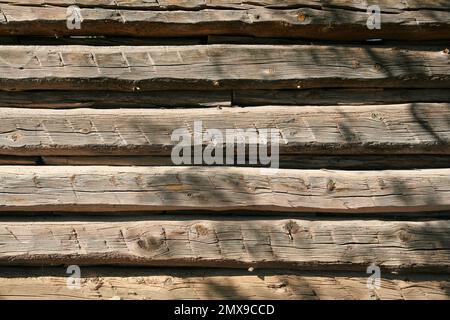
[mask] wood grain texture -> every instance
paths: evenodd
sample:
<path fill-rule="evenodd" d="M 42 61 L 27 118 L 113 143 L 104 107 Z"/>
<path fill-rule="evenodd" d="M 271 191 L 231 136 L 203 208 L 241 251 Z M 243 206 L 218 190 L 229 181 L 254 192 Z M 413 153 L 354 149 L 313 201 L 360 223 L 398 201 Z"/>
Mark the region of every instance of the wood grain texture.
<path fill-rule="evenodd" d="M 74 4 L 82 8 L 96 7 L 99 8 L 110 8 L 121 9 L 138 8 L 144 10 L 190 10 L 213 9 L 217 8 L 224 9 L 242 9 L 256 7 L 260 7 L 275 8 L 279 9 L 306 6 L 306 7 L 321 8 L 357 9 L 361 11 L 365 11 L 368 5 L 364 1 L 344 0 L 285 0 L 281 2 L 277 0 L 255 0 L 251 1 L 243 0 L 171 0 L 73 0 L 1 0 L 0 4 L 7 4 L 25 6 L 49 6 L 66 7 Z M 390 0 L 378 0 L 377 3 L 384 12 L 399 12 L 403 10 L 418 10 L 431 9 L 450 10 L 450 4 L 445 0 L 404 0 L 400 1 Z"/>
<path fill-rule="evenodd" d="M 450 299 L 450 47 L 450 0 L 377 0 L 382 12 L 380 30 L 368 30 L 367 1 L 333 0 L 0 0 L 0 241 L 0 299 L 374 299 Z M 266 128 L 277 129 L 281 143 L 280 169 L 224 166 L 174 166 L 169 156 L 176 143 L 170 139 L 174 129 L 185 129 L 192 137 L 194 121 L 203 121 L 203 129 L 255 129 L 259 133 Z M 65 265 L 82 265 L 82 289 L 68 290 Z M 368 290 L 366 268 L 373 263 L 382 268 L 381 289 Z M 79 5 L 83 19 L 80 29 L 67 28 L 67 6 Z M 212 140 L 206 136 L 201 142 L 203 148 Z"/>
<path fill-rule="evenodd" d="M 320 89 L 298 90 L 237 90 L 233 91 L 233 104 L 241 106 L 287 105 L 292 105 L 296 106 L 305 105 L 366 105 L 389 104 L 395 104 L 424 102 L 433 103 L 450 101 L 450 90 L 446 89 L 361 89 Z"/>
<path fill-rule="evenodd" d="M 121 220 L 81 221 L 60 220 L 46 221 L 0 221 L 0 264 L 7 265 L 122 265 L 179 267 L 276 268 L 307 270 L 358 271 L 363 273 L 372 262 L 384 270 L 447 273 L 450 269 L 450 222 L 446 220 L 420 221 L 338 220 L 289 220 L 230 218 L 201 220 L 192 216 L 186 219 L 165 216 L 160 219 Z"/>
<path fill-rule="evenodd" d="M 127 211 L 202 210 L 224 211 L 231 210 L 258 210 L 296 212 L 375 213 L 399 212 L 404 213 L 441 211 L 450 210 L 450 169 L 438 169 L 405 171 L 350 171 L 273 169 L 269 168 L 201 167 L 167 167 L 49 166 L 1 166 L 0 171 L 0 211 L 82 211 L 86 212 Z"/>
<path fill-rule="evenodd" d="M 396 276 L 383 274 L 380 289 L 368 290 L 367 285 L 367 276 L 363 273 L 325 273 L 293 272 L 288 270 L 276 271 L 256 270 L 252 272 L 233 270 L 166 269 L 162 271 L 157 269 L 111 268 L 89 268 L 83 267 L 81 275 L 81 289 L 73 290 L 67 288 L 67 275 L 64 268 L 0 268 L 0 300 L 21 299 L 87 299 L 160 300 L 182 299 L 199 300 L 211 299 L 278 300 L 379 300 L 450 300 L 450 280 L 448 275 L 406 275 Z"/>
<path fill-rule="evenodd" d="M 418 169 L 425 169 L 448 168 L 450 161 L 450 156 L 442 155 L 381 155 L 359 156 L 330 156 L 322 155 L 318 156 L 310 155 L 306 156 L 298 155 L 281 155 L 279 161 L 280 168 L 285 169 L 330 169 L 353 170 L 395 170 Z M 174 166 L 172 159 L 168 156 L 73 156 L 69 157 L 65 156 L 44 156 L 39 159 L 39 162 L 46 165 L 68 165 L 73 166 L 80 165 L 87 166 L 91 165 L 126 166 Z M 270 167 L 270 165 L 240 164 L 236 161 L 235 165 L 223 165 L 226 166 L 249 167 Z M 14 157 L 11 159 L 7 158 L 0 158 L 0 164 L 20 164 Z M 28 156 L 25 160 L 28 165 L 30 161 Z"/>
<path fill-rule="evenodd" d="M 124 108 L 157 108 L 212 107 L 231 107 L 232 91 L 171 91 L 134 92 L 132 93 L 124 92 L 102 91 L 78 91 L 75 93 L 72 91 L 38 91 L 14 92 L 0 91 L 0 107 L 31 108 L 113 108 L 117 107 Z"/>
<path fill-rule="evenodd" d="M 169 90 L 280 89 L 302 89 L 326 87 L 338 88 L 342 87 L 421 88 L 450 88 L 450 56 L 443 46 L 440 50 L 427 50 L 423 47 L 404 49 L 385 47 L 349 46 L 322 46 L 228 45 L 208 45 L 204 46 L 168 46 L 164 47 L 132 46 L 99 47 L 87 46 L 1 46 L 0 51 L 0 89 L 12 91 L 48 89 L 67 90 L 100 90 L 123 91 Z"/>
<path fill-rule="evenodd" d="M 272 129 L 280 143 L 279 154 L 361 155 L 366 154 L 433 154 L 450 155 L 450 104 L 416 104 L 369 106 L 316 106 L 292 107 L 273 106 L 248 108 L 198 109 L 130 109 L 96 110 L 89 109 L 55 110 L 10 108 L 0 108 L 0 154 L 5 155 L 27 156 L 48 155 L 56 156 L 129 155 L 170 155 L 174 146 L 178 144 L 178 139 L 171 140 L 173 130 L 182 129 L 189 136 L 194 137 L 194 122 L 202 121 L 203 129 L 218 129 L 224 136 L 227 129 L 253 130 L 255 134 L 265 129 Z M 202 142 L 203 148 L 211 142 L 209 135 L 204 133 Z M 251 142 L 247 139 L 246 146 Z"/>
<path fill-rule="evenodd" d="M 399 5 L 392 1 L 383 1 L 379 4 L 382 11 L 382 28 L 371 30 L 367 27 L 367 3 L 354 4 L 350 1 L 331 1 L 324 4 L 320 1 L 284 1 L 280 4 L 275 1 L 168 1 L 135 1 L 131 2 L 113 1 L 96 2 L 90 1 L 47 1 L 41 2 L 29 1 L 1 1 L 0 35 L 106 35 L 166 37 L 176 36 L 229 35 L 246 35 L 272 37 L 295 37 L 332 40 L 364 40 L 370 38 L 432 40 L 450 39 L 450 7 L 443 1 L 422 3 L 402 0 Z M 82 27 L 78 29 L 70 29 L 66 27 L 67 15 L 66 7 L 74 4 L 81 5 Z"/>

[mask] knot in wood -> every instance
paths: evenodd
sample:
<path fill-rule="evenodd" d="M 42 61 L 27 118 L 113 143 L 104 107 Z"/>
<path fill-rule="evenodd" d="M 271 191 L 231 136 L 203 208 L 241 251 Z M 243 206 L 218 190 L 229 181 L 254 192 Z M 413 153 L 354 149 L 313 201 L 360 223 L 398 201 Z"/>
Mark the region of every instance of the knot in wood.
<path fill-rule="evenodd" d="M 301 22 L 305 22 L 305 21 L 307 17 L 304 12 L 300 11 L 297 16 L 298 20 Z"/>
<path fill-rule="evenodd" d="M 284 230 L 287 231 L 288 234 L 290 239 L 293 240 L 293 234 L 295 234 L 299 231 L 300 227 L 298 225 L 295 221 L 290 220 L 290 221 L 285 224 L 284 226 Z"/>
<path fill-rule="evenodd" d="M 374 69 L 378 71 L 379 71 L 383 68 L 382 67 L 380 64 L 376 63 L 374 65 Z"/>
<path fill-rule="evenodd" d="M 147 237 L 142 237 L 137 241 L 137 245 L 142 249 L 148 251 L 154 250 L 158 248 L 164 243 L 164 239 L 162 237 L 158 237 L 151 236 Z"/>
<path fill-rule="evenodd" d="M 326 187 L 329 192 L 331 192 L 335 190 L 336 188 L 336 182 L 331 179 L 330 178 L 327 182 L 327 186 Z"/>
<path fill-rule="evenodd" d="M 397 234 L 398 238 L 403 242 L 407 242 L 411 241 L 412 237 L 412 236 L 407 229 L 400 229 Z"/>
<path fill-rule="evenodd" d="M 197 236 L 204 236 L 208 235 L 209 231 L 208 228 L 200 224 L 196 225 L 194 226 L 196 227 L 194 227 L 197 234 Z"/>

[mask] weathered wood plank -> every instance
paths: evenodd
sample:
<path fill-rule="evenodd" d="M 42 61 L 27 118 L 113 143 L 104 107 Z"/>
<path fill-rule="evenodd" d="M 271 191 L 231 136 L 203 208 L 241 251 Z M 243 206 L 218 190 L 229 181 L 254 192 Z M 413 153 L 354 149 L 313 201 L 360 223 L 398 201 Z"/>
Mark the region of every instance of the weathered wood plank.
<path fill-rule="evenodd" d="M 438 169 L 405 171 L 341 171 L 319 170 L 291 170 L 263 168 L 206 167 L 163 167 L 29 166 L 1 166 L 0 171 L 0 211 L 83 211 L 88 212 L 105 211 L 145 211 L 182 210 L 211 210 L 215 211 L 238 210 L 256 210 L 300 212 L 373 213 L 446 211 L 450 209 L 450 169 Z"/>
<path fill-rule="evenodd" d="M 251 273 L 237 270 L 208 270 L 188 269 L 182 270 L 166 269 L 162 271 L 157 269 L 109 268 L 90 268 L 81 268 L 81 288 L 76 290 L 67 288 L 67 275 L 64 268 L 0 268 L 0 300 L 21 299 L 125 299 L 165 300 L 178 299 L 200 300 L 211 299 L 230 299 L 311 300 L 343 300 L 367 300 L 371 299 L 390 300 L 450 300 L 450 278 L 446 275 L 406 275 L 396 276 L 383 274 L 379 289 L 368 290 L 367 285 L 367 275 L 360 273 L 325 273 L 293 272 L 288 270 L 278 271 L 255 270 Z"/>
<path fill-rule="evenodd" d="M 419 221 L 339 220 L 265 220 L 244 218 L 239 219 L 190 220 L 168 217 L 155 220 L 140 219 L 133 221 L 126 220 L 76 221 L 65 220 L 43 221 L 0 221 L 0 264 L 15 265 L 127 265 L 176 267 L 181 266 L 244 268 L 291 268 L 301 270 L 339 270 L 364 272 L 373 262 L 384 270 L 447 273 L 450 269 L 450 222 L 446 220 Z"/>
<path fill-rule="evenodd" d="M 280 142 L 279 154 L 322 154 L 326 155 L 397 154 L 450 154 L 450 104 L 420 104 L 370 106 L 281 107 L 277 106 L 244 108 L 202 109 L 131 109 L 99 110 L 86 109 L 58 110 L 7 108 L 0 108 L 0 154 L 21 156 L 52 155 L 74 156 L 111 155 L 170 155 L 178 141 L 172 141 L 171 137 L 174 129 L 183 129 L 188 136 L 194 137 L 195 122 L 202 121 L 202 129 L 218 129 L 224 136 L 227 129 L 254 130 L 255 136 L 264 129 L 272 129 Z M 204 133 L 202 139 L 203 148 L 212 142 L 209 135 Z M 246 146 L 251 143 L 247 139 Z"/>
<path fill-rule="evenodd" d="M 82 8 L 104 8 L 125 9 L 136 8 L 144 10 L 190 10 L 213 9 L 217 8 L 226 9 L 242 9 L 256 7 L 260 7 L 275 8 L 279 9 L 300 7 L 325 8 L 356 9 L 361 11 L 365 11 L 368 5 L 364 1 L 342 0 L 327 0 L 326 2 L 322 0 L 285 0 L 281 2 L 277 0 L 255 0 L 251 1 L 241 0 L 179 0 L 160 0 L 156 1 L 146 0 L 1 0 L 0 4 L 8 4 L 24 6 L 32 5 L 35 6 L 51 6 L 66 7 L 72 5 L 76 5 Z M 409 0 L 405 1 L 385 0 L 378 0 L 377 3 L 381 8 L 383 12 L 398 12 L 402 10 L 436 9 L 443 10 L 450 10 L 450 4 L 445 0 Z"/>
<path fill-rule="evenodd" d="M 287 3 L 278 4 L 274 1 L 267 2 L 217 1 L 205 3 L 205 1 L 161 2 L 134 1 L 131 3 L 106 1 L 102 3 L 82 1 L 55 1 L 40 3 L 26 1 L 1 1 L 0 35 L 110 35 L 155 37 L 218 35 L 245 35 L 275 37 L 295 37 L 332 40 L 363 40 L 369 38 L 432 40 L 450 39 L 450 8 L 444 1 L 434 2 L 430 1 L 420 4 L 416 2 L 403 2 L 399 5 L 392 1 L 380 2 L 382 28 L 371 30 L 367 27 L 367 3 L 355 4 L 349 1 L 337 1 L 329 2 L 325 5 L 318 1 L 291 1 Z M 66 7 L 78 3 L 82 8 L 80 12 L 83 19 L 82 28 L 67 28 L 67 12 Z"/>
<path fill-rule="evenodd" d="M 241 106 L 285 105 L 353 105 L 376 104 L 384 104 L 407 103 L 424 102 L 433 103 L 450 101 L 450 90 L 446 89 L 310 89 L 308 90 L 235 90 L 233 93 L 233 104 Z"/>
<path fill-rule="evenodd" d="M 328 156 L 324 155 L 318 156 L 310 155 L 306 156 L 298 155 L 280 155 L 279 162 L 280 168 L 289 169 L 330 169 L 353 170 L 390 170 L 423 169 L 448 168 L 450 163 L 450 156 L 430 155 L 391 155 L 349 156 Z M 173 166 L 175 165 L 169 156 L 73 156 L 69 157 L 65 156 L 44 156 L 40 161 L 46 165 L 98 165 L 121 166 Z M 236 159 L 236 163 L 232 165 L 222 164 L 225 166 L 250 167 L 268 167 L 271 165 L 251 164 L 239 164 Z M 3 164 L 15 164 L 3 158 Z"/>
<path fill-rule="evenodd" d="M 444 48 L 440 50 L 427 50 L 423 47 L 406 49 L 383 47 L 334 46 L 206 45 L 207 46 L 129 47 L 125 46 L 109 47 L 77 46 L 1 46 L 0 51 L 0 89 L 9 91 L 49 89 L 68 90 L 102 90 L 123 91 L 215 89 L 304 89 L 322 87 L 338 88 L 342 87 L 423 88 L 450 88 L 450 56 Z"/>
<path fill-rule="evenodd" d="M 123 108 L 151 108 L 162 107 L 166 108 L 181 107 L 227 107 L 231 106 L 231 97 L 232 93 L 229 91 L 167 91 L 135 92 L 131 93 L 124 92 L 102 91 L 78 91 L 75 93 L 72 91 L 38 91 L 14 92 L 0 91 L 0 107 L 39 108 L 114 108 L 118 107 Z"/>

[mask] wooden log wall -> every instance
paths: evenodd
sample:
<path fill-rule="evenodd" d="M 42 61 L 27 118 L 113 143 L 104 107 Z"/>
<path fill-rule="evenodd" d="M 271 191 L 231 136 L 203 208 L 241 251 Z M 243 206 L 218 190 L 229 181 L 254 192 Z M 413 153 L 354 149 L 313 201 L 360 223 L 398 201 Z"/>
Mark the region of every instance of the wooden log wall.
<path fill-rule="evenodd" d="M 345 0 L 223 0 L 195 1 L 159 0 L 0 0 L 0 299 L 450 299 L 450 2 L 446 0 L 379 0 L 381 29 L 368 28 L 368 2 Z M 211 165 L 204 163 L 177 165 L 170 156 L 177 144 L 170 136 L 178 128 L 195 137 L 194 123 L 201 121 L 203 129 L 253 129 L 259 137 L 266 128 L 276 129 L 279 140 L 279 169 L 260 162 L 243 161 Z M 81 288 L 74 290 L 67 287 L 68 265 L 81 267 Z M 370 264 L 381 269 L 381 286 L 375 288 L 366 286 Z M 77 5 L 81 28 L 68 28 L 68 15 Z M 211 141 L 203 136 L 197 146 L 203 151 Z M 244 139 L 243 150 L 250 150 L 253 143 Z"/>

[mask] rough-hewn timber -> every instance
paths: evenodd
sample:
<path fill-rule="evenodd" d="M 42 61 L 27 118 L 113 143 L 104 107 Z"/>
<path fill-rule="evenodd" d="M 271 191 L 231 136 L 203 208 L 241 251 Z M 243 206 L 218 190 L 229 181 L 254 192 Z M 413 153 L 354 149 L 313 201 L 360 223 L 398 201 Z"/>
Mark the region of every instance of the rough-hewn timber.
<path fill-rule="evenodd" d="M 450 40 L 450 7 L 445 1 L 401 2 L 393 0 L 380 2 L 382 28 L 368 28 L 368 3 L 356 4 L 350 1 L 334 1 L 324 4 L 320 1 L 293 1 L 278 3 L 274 1 L 208 1 L 156 2 L 140 1 L 127 2 L 109 1 L 100 4 L 95 1 L 47 1 L 40 3 L 29 1 L 1 1 L 0 6 L 0 35 L 106 35 L 166 37 L 174 36 L 231 35 L 247 35 L 266 37 L 295 37 L 334 40 L 363 40 L 373 38 L 413 40 Z M 67 6 L 77 4 L 81 6 L 80 14 L 83 20 L 81 28 L 67 28 Z"/>
<path fill-rule="evenodd" d="M 231 218 L 201 220 L 193 215 L 185 219 L 165 216 L 159 219 L 118 220 L 84 221 L 59 220 L 47 221 L 10 221 L 2 219 L 0 226 L 0 265 L 131 265 L 175 267 L 181 266 L 247 268 L 292 268 L 302 270 L 340 270 L 365 272 L 367 267 L 373 262 L 385 270 L 449 273 L 450 267 L 450 222 L 446 220 L 420 221 L 336 220 L 266 220 L 245 218 L 241 219 Z"/>
<path fill-rule="evenodd" d="M 207 129 L 219 129 L 226 144 L 226 129 L 232 130 L 237 129 L 243 130 L 242 136 L 261 138 L 265 133 L 264 129 L 270 129 L 274 136 L 266 137 L 269 144 L 277 139 L 280 145 L 279 154 L 313 154 L 336 155 L 387 154 L 435 154 L 446 155 L 450 154 L 450 104 L 417 103 L 413 104 L 370 106 L 346 106 L 284 107 L 274 106 L 247 108 L 199 109 L 174 109 L 170 110 L 142 109 L 133 109 L 95 110 L 89 109 L 55 110 L 8 108 L 0 108 L 0 154 L 21 156 L 52 155 L 68 156 L 117 155 L 170 155 L 174 146 L 178 145 L 181 138 L 175 135 L 172 142 L 172 135 L 175 129 L 184 129 L 187 140 L 190 134 L 193 143 L 201 121 L 203 132 Z M 211 136 L 205 131 L 201 142 L 204 147 L 211 144 Z M 251 138 L 246 138 L 246 146 L 253 144 Z"/>
<path fill-rule="evenodd" d="M 1 0 L 0 3 L 24 6 L 32 5 L 35 6 L 57 6 L 66 7 L 74 4 L 82 8 L 97 7 L 104 8 L 121 9 L 138 8 L 144 10 L 190 10 L 213 9 L 217 8 L 226 9 L 239 9 L 255 7 L 262 7 L 282 9 L 303 6 L 315 8 L 320 8 L 357 9 L 364 12 L 367 8 L 367 4 L 363 1 L 341 0 L 285 0 L 281 2 L 277 0 L 254 0 L 252 1 L 242 0 L 180 0 L 82 0 Z M 378 0 L 377 3 L 381 8 L 383 12 L 398 12 L 402 10 L 427 10 L 431 9 L 450 10 L 450 4 L 445 0 L 410 0 L 406 1 L 384 0 Z"/>
<path fill-rule="evenodd" d="M 370 300 L 374 299 L 387 300 L 450 300 L 450 278 L 446 275 L 383 275 L 380 289 L 368 290 L 367 285 L 367 275 L 363 273 L 314 273 L 304 272 L 256 270 L 249 272 L 228 269 L 216 270 L 194 270 L 190 269 L 178 270 L 164 268 L 164 272 L 157 269 L 111 268 L 89 268 L 83 267 L 81 277 L 81 289 L 74 290 L 67 287 L 67 276 L 65 268 L 0 268 L 0 299 L 143 299 L 202 299 L 251 299 L 316 300 L 321 299 Z"/>
<path fill-rule="evenodd" d="M 48 6 L 67 7 L 75 4 L 82 8 L 88 8 L 92 7 L 99 8 L 126 9 L 132 8 L 146 10 L 191 10 L 214 9 L 218 8 L 223 9 L 243 9 L 255 7 L 263 7 L 280 9 L 300 7 L 303 6 L 317 8 L 356 9 L 360 11 L 365 11 L 368 4 L 363 1 L 345 0 L 285 0 L 281 2 L 277 0 L 255 0 L 251 1 L 243 0 L 174 0 L 69 0 L 1 0 L 0 4 L 7 4 L 25 6 Z M 404 0 L 400 1 L 390 0 L 378 0 L 377 3 L 384 12 L 399 12 L 403 10 L 420 10 L 437 9 L 450 11 L 450 4 L 445 0 Z"/>
<path fill-rule="evenodd" d="M 259 168 L 209 167 L 149 167 L 43 166 L 2 166 L 0 170 L 0 211 L 7 211 L 152 211 L 175 210 L 211 210 L 215 211 L 238 210 L 257 210 L 303 212 L 370 213 L 446 211 L 450 209 L 450 169 L 386 171 L 287 170 L 283 169 Z"/>
<path fill-rule="evenodd" d="M 444 46 L 439 50 L 427 50 L 423 47 L 404 49 L 388 47 L 304 45 L 281 46 L 271 45 L 206 45 L 200 46 L 131 47 L 127 46 L 104 47 L 84 46 L 1 46 L 0 51 L 0 89 L 5 90 L 44 90 L 48 89 L 69 90 L 103 90 L 122 91 L 218 89 L 302 89 L 322 87 L 331 87 L 434 88 L 450 88 L 450 55 Z"/>
<path fill-rule="evenodd" d="M 0 0 L 0 298 L 148 299 L 450 299 L 450 47 L 450 0 L 379 0 L 374 2 L 339 0 Z M 202 120 L 202 129 L 246 129 L 264 139 L 264 129 L 274 129 L 280 141 L 280 169 L 256 168 L 260 163 L 237 164 L 236 154 L 228 158 L 241 167 L 218 165 L 175 166 L 169 155 L 177 142 L 171 139 L 172 131 L 183 128 L 191 139 L 201 130 L 193 122 Z M 82 289 L 68 290 L 66 265 L 82 265 Z M 382 267 L 381 289 L 367 289 L 367 267 L 372 264 Z M 381 30 L 371 30 L 367 25 L 372 3 L 381 8 Z M 67 8 L 72 5 L 80 6 L 81 28 L 70 28 Z M 215 139 L 207 134 L 197 143 L 199 151 Z"/>

